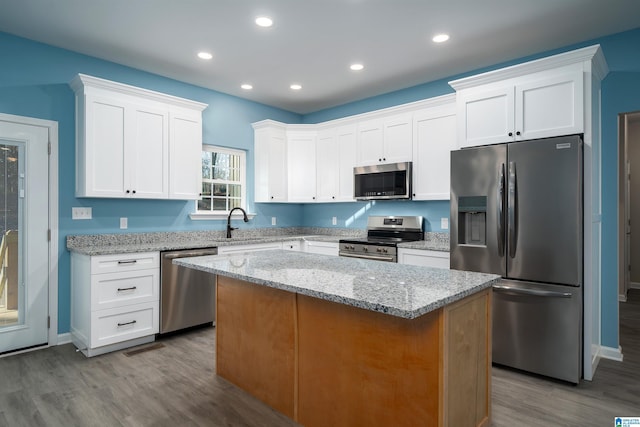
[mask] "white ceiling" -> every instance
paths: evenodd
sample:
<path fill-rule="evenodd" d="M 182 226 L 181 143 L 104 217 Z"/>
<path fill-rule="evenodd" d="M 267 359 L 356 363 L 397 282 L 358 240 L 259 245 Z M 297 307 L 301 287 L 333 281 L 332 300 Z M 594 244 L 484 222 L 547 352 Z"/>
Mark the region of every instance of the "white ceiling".
<path fill-rule="evenodd" d="M 0 0 L 0 31 L 17 35 L 302 114 L 389 92 L 606 35 L 640 27 L 640 0 L 262 0 Z M 257 15 L 268 15 L 275 21 L 272 28 L 259 28 L 253 23 Z M 451 40 L 443 44 L 434 44 L 430 37 L 439 32 L 450 33 Z M 215 57 L 209 61 L 200 60 L 195 55 L 200 50 L 211 51 Z M 364 71 L 353 72 L 348 67 L 353 61 L 365 64 Z M 241 90 L 240 84 L 247 82 L 255 86 L 252 91 Z M 304 86 L 299 92 L 290 90 L 289 85 L 295 82 Z"/>

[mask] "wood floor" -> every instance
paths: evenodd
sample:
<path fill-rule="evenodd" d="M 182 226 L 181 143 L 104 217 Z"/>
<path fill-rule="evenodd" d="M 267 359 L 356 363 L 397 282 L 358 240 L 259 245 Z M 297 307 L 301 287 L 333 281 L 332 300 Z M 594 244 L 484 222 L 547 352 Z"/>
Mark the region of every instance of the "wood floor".
<path fill-rule="evenodd" d="M 214 328 L 206 328 L 158 340 L 162 347 L 128 356 L 122 351 L 87 359 L 69 344 L 0 359 L 0 426 L 173 426 L 295 426 L 293 422 L 215 375 L 214 364 Z M 593 381 L 575 386 L 499 368 L 493 368 L 493 426 L 613 426 L 614 416 L 640 416 L 640 290 L 631 290 L 628 303 L 621 303 L 621 343 L 624 355 L 624 363 L 602 360 Z"/>

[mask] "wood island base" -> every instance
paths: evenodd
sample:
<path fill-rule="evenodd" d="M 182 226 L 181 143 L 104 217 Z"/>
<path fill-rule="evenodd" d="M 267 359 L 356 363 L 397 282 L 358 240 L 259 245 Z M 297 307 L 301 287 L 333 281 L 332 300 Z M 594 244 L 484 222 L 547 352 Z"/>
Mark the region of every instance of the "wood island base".
<path fill-rule="evenodd" d="M 280 412 L 306 427 L 323 426 L 488 426 L 490 421 L 491 393 L 491 289 L 486 289 L 449 305 L 411 320 L 310 297 L 222 276 L 217 276 L 216 361 L 217 374 L 240 387 Z"/>

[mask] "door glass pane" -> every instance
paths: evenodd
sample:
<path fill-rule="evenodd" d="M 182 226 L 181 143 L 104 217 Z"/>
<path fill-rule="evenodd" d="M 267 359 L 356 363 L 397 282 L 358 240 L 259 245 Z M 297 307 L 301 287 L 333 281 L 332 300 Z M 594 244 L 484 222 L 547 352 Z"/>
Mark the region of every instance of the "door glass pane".
<path fill-rule="evenodd" d="M 17 146 L 4 141 L 0 141 L 0 259 L 0 328 L 19 324 L 24 317 L 21 308 L 23 297 L 19 285 L 21 277 L 21 263 L 18 255 L 20 251 L 19 229 L 22 222 L 21 217 L 21 200 L 19 196 L 19 190 L 22 184 L 20 175 L 23 171 L 22 165 L 24 161 L 21 149 Z"/>

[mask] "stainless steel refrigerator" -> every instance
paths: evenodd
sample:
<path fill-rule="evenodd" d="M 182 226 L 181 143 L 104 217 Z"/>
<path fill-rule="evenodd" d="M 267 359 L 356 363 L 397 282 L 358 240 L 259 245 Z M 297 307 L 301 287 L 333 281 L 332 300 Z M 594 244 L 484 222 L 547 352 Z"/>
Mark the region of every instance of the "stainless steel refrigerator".
<path fill-rule="evenodd" d="M 499 274 L 504 278 L 493 288 L 493 362 L 550 377 L 578 383 L 582 375 L 583 243 L 582 139 L 577 135 L 457 150 L 451 153 L 451 269 Z"/>

